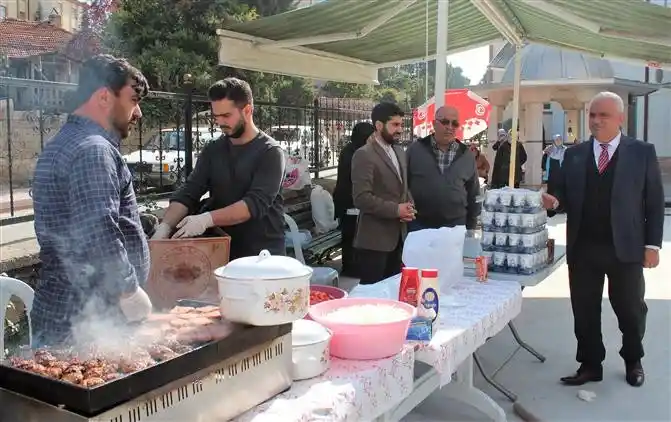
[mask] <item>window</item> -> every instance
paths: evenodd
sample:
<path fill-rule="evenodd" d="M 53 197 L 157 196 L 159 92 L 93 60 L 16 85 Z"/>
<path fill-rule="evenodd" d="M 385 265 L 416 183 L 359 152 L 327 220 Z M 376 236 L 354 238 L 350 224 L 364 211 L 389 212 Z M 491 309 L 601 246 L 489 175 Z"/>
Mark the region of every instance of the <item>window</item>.
<path fill-rule="evenodd" d="M 75 30 L 79 29 L 79 9 L 76 5 L 72 5 L 71 10 L 70 20 L 70 24 L 71 30 Z"/>
<path fill-rule="evenodd" d="M 551 110 L 551 103 L 544 103 L 543 108 L 545 110 Z"/>
<path fill-rule="evenodd" d="M 7 10 L 6 6 L 0 6 L 0 19 L 5 19 L 7 16 Z"/>

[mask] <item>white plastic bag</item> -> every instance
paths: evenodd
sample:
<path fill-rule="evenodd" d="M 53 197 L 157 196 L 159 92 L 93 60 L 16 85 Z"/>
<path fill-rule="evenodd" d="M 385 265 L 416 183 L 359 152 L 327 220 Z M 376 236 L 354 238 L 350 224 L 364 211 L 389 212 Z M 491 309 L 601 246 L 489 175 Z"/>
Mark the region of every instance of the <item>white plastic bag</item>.
<path fill-rule="evenodd" d="M 322 187 L 318 185 L 312 189 L 310 197 L 313 221 L 314 221 L 317 233 L 320 234 L 328 232 L 334 229 L 338 226 L 338 222 L 335 218 L 335 209 L 333 200 L 331 194 Z"/>
<path fill-rule="evenodd" d="M 405 266 L 423 269 L 438 269 L 441 302 L 456 305 L 456 302 L 451 294 L 452 287 L 463 279 L 464 266 L 463 261 L 463 254 L 466 229 L 464 225 L 454 227 L 445 227 L 437 229 L 426 229 L 409 233 L 405 241 L 402 254 L 402 259 Z"/>
<path fill-rule="evenodd" d="M 307 160 L 301 157 L 291 156 L 287 154 L 286 156 L 285 175 L 282 186 L 284 189 L 295 190 L 299 190 L 311 184 L 311 175 L 309 169 L 309 164 Z"/>

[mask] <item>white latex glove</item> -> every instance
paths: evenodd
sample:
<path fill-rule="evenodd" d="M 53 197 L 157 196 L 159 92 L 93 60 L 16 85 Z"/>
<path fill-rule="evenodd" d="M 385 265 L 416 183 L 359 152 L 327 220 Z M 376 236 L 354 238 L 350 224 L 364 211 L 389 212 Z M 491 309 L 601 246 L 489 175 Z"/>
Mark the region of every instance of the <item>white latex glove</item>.
<path fill-rule="evenodd" d="M 122 297 L 119 302 L 119 306 L 129 322 L 134 322 L 143 320 L 152 312 L 152 303 L 146 292 L 139 286 L 136 291 L 131 295 L 127 297 Z"/>
<path fill-rule="evenodd" d="M 158 240 L 169 239 L 172 232 L 172 227 L 171 227 L 166 223 L 160 223 L 157 227 L 154 234 L 151 238 L 151 240 Z"/>
<path fill-rule="evenodd" d="M 204 233 L 209 228 L 213 226 L 213 221 L 209 212 L 188 216 L 181 220 L 177 225 L 177 232 L 171 238 L 186 238 L 198 236 Z"/>

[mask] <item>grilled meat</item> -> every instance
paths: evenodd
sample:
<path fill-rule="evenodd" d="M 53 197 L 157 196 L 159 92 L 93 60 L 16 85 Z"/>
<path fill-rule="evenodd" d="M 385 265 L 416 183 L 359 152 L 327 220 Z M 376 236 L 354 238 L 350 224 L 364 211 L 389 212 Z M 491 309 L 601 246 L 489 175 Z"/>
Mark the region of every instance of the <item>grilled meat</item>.
<path fill-rule="evenodd" d="M 66 349 L 60 350 L 52 350 L 42 349 L 35 351 L 32 358 L 10 357 L 8 363 L 13 367 L 47 377 L 79 385 L 85 388 L 92 388 L 134 372 L 142 370 L 159 362 L 171 359 L 191 350 L 194 343 L 202 343 L 226 337 L 232 330 L 233 325 L 221 319 L 221 314 L 217 306 L 206 306 L 201 308 L 175 307 L 168 314 L 152 314 L 144 325 L 139 328 L 131 340 L 132 345 L 149 345 L 144 347 L 122 346 L 124 351 L 119 353 L 100 347 L 91 347 L 80 354 L 76 354 Z"/>
<path fill-rule="evenodd" d="M 178 354 L 167 346 L 159 344 L 154 345 L 150 346 L 149 350 L 148 350 L 152 358 L 158 361 L 164 361 L 176 357 Z"/>
<path fill-rule="evenodd" d="M 87 377 L 82 380 L 81 383 L 82 386 L 88 388 L 92 388 L 105 383 L 106 382 L 103 378 L 99 377 Z"/>
<path fill-rule="evenodd" d="M 62 376 L 61 380 L 67 382 L 69 382 L 75 384 L 80 384 L 83 380 L 84 378 L 81 372 L 75 371 L 76 372 L 71 372 L 66 374 Z"/>

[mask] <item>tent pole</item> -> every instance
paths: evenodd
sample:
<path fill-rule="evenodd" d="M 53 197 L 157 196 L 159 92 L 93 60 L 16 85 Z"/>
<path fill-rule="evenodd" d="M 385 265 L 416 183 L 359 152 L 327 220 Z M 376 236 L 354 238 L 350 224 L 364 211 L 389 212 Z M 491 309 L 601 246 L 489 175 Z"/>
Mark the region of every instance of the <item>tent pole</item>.
<path fill-rule="evenodd" d="M 436 61 L 435 86 L 434 93 L 436 110 L 440 107 L 444 105 L 445 98 L 445 91 L 447 88 L 447 62 L 448 36 L 449 0 L 438 0 L 437 32 L 436 49 Z"/>
<path fill-rule="evenodd" d="M 514 188 L 515 184 L 516 161 L 517 145 L 519 135 L 518 130 L 520 94 L 521 72 L 521 45 L 515 44 L 514 71 L 513 102 L 512 107 L 513 109 L 511 135 L 511 148 L 509 174 L 509 186 Z"/>

